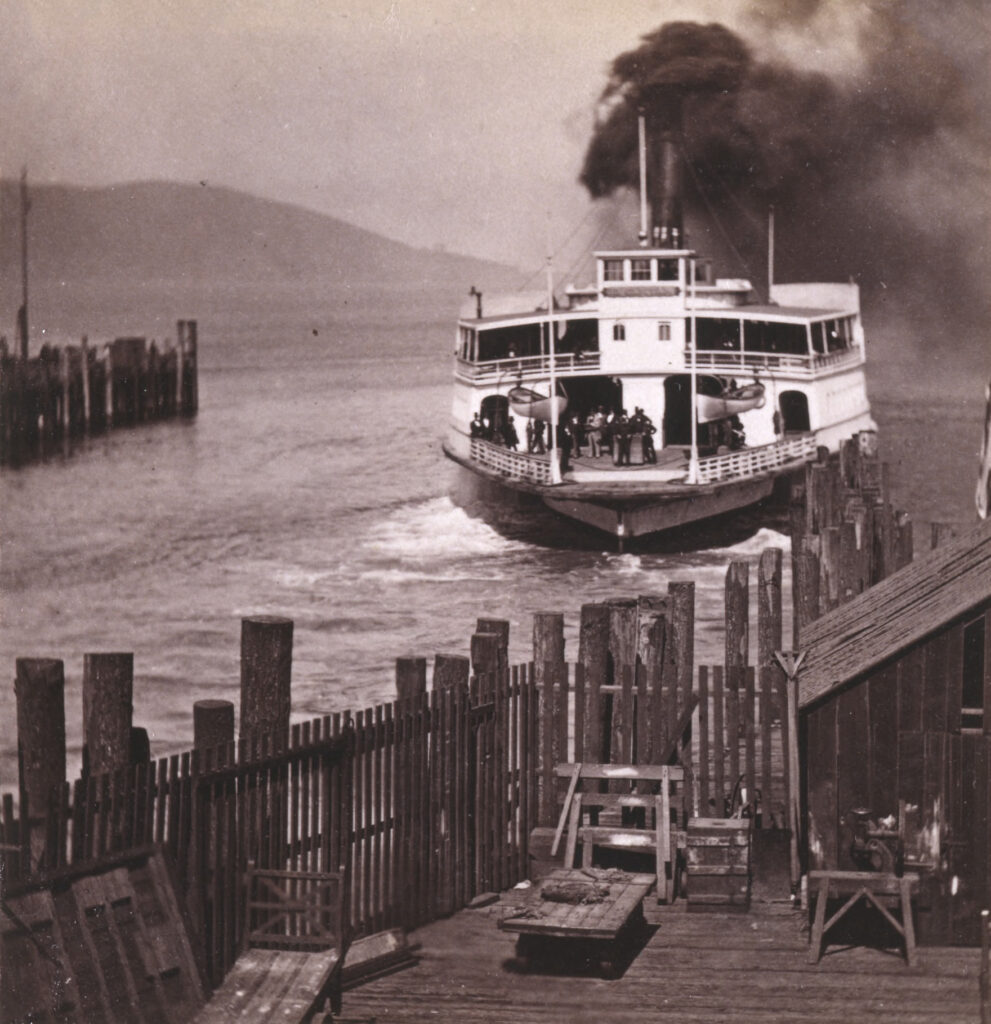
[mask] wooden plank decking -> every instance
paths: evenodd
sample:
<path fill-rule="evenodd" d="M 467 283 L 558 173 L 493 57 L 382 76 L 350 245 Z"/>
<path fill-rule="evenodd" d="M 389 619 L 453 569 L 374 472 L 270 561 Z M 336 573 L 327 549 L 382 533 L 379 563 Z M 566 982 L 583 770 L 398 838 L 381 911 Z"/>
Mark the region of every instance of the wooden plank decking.
<path fill-rule="evenodd" d="M 748 914 L 688 913 L 682 900 L 668 908 L 646 900 L 646 919 L 657 928 L 621 977 L 609 981 L 596 974 L 535 969 L 531 974 L 522 970 L 514 955 L 514 937 L 497 929 L 498 919 L 517 905 L 521 894 L 510 892 L 492 907 L 465 911 L 419 930 L 414 937 L 422 945 L 419 965 L 345 994 L 345 1017 L 373 1016 L 380 1022 L 457 1022 L 461 1024 L 561 1024 L 566 1021 L 599 1024 L 735 1022 L 742 1024 L 843 1024 L 863 1020 L 882 1020 L 910 1024 L 972 1024 L 979 1019 L 979 949 L 930 947 L 918 949 L 919 965 L 911 970 L 897 951 L 831 946 L 819 964 L 807 965 L 808 918 L 782 905 L 759 904 Z"/>

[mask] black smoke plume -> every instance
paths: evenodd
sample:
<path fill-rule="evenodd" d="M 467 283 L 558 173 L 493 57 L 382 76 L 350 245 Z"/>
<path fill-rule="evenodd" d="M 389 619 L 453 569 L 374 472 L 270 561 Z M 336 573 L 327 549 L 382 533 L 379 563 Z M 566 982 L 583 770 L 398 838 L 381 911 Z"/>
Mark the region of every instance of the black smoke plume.
<path fill-rule="evenodd" d="M 870 301 L 898 292 L 899 304 L 936 321 L 945 316 L 957 323 L 985 323 L 990 312 L 987 247 L 989 237 L 988 146 L 980 89 L 989 79 L 978 48 L 957 47 L 926 27 L 924 8 L 906 0 L 874 13 L 861 26 L 860 62 L 855 73 L 832 77 L 759 55 L 743 38 L 722 25 L 673 21 L 644 36 L 640 46 L 615 58 L 602 98 L 603 111 L 587 150 L 580 179 L 593 197 L 605 197 L 624 187 L 638 188 L 636 110 L 669 100 L 673 89 L 682 96 L 685 200 L 689 232 L 701 250 L 701 233 L 710 234 L 706 248 L 720 250 L 723 270 L 763 280 L 767 209 L 776 209 L 778 280 L 860 280 Z M 792 14 L 777 24 L 777 30 L 799 31 L 822 5 L 809 0 L 799 5 L 778 5 Z M 763 4 L 765 31 L 773 8 Z"/>

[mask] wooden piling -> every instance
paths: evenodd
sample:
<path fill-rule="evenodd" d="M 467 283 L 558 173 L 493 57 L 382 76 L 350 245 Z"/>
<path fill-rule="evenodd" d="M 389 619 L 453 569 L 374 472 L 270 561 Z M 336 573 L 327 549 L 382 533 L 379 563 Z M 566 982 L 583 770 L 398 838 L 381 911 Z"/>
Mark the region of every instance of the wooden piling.
<path fill-rule="evenodd" d="M 479 691 L 481 702 L 487 702 L 499 676 L 503 658 L 502 636 L 497 633 L 477 632 L 472 635 L 470 642 L 470 655 L 473 675 L 479 680 Z"/>
<path fill-rule="evenodd" d="M 396 658 L 396 680 L 397 696 L 400 701 L 413 701 L 426 693 L 426 658 L 413 656 L 402 656 Z"/>
<path fill-rule="evenodd" d="M 584 700 L 582 750 L 582 760 L 593 763 L 601 761 L 604 747 L 603 726 L 600 688 L 607 680 L 609 653 L 610 610 L 606 604 L 589 603 L 581 607 L 579 643 L 579 663 L 583 670 Z"/>
<path fill-rule="evenodd" d="M 235 737 L 235 720 L 234 705 L 232 701 L 220 699 L 200 699 L 193 704 L 193 744 L 196 749 L 213 749 L 233 743 Z"/>
<path fill-rule="evenodd" d="M 131 736 L 133 709 L 133 653 L 86 653 L 84 657 L 82 688 L 83 720 L 83 759 L 84 771 L 95 775 L 113 771 L 131 763 Z"/>
<path fill-rule="evenodd" d="M 433 690 L 467 689 L 470 677 L 470 659 L 463 655 L 437 653 L 435 657 L 433 679 Z"/>
<path fill-rule="evenodd" d="M 44 822 L 56 809 L 66 777 L 66 742 L 64 696 L 64 664 L 62 660 L 39 658 L 17 658 L 15 664 L 15 691 L 17 710 L 19 782 L 21 814 L 30 817 L 30 841 L 23 844 L 29 848 L 33 867 L 43 869 L 46 840 Z"/>
<path fill-rule="evenodd" d="M 734 561 L 728 566 L 725 583 L 725 665 L 732 681 L 735 673 L 743 668 L 749 661 L 749 565 L 742 561 Z"/>
<path fill-rule="evenodd" d="M 241 689 L 240 736 L 242 740 L 255 736 L 272 735 L 274 749 L 284 748 L 288 740 L 291 705 L 291 681 L 293 621 L 284 617 L 262 615 L 242 619 L 241 642 Z"/>

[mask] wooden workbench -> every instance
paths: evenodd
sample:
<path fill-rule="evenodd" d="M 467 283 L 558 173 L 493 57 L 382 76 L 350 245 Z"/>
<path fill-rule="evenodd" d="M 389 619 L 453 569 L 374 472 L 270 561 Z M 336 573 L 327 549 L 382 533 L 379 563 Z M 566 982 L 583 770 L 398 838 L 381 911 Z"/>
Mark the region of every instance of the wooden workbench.
<path fill-rule="evenodd" d="M 615 973 L 624 952 L 623 941 L 640 933 L 644 927 L 643 902 L 657 880 L 653 874 L 633 874 L 613 869 L 579 868 L 559 868 L 538 882 L 530 896 L 511 916 L 502 919 L 499 924 L 500 929 L 518 934 L 517 955 L 523 959 L 546 958 L 560 952 L 566 944 L 582 954 L 587 961 L 602 963 L 605 973 Z M 575 902 L 558 901 L 547 897 L 566 889 L 577 897 Z"/>

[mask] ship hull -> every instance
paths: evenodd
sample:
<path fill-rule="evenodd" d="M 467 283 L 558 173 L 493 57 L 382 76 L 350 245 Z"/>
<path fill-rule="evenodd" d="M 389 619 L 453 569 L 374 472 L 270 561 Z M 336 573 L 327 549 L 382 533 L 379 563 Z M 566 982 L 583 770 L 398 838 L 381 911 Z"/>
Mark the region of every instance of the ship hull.
<path fill-rule="evenodd" d="M 788 472 L 766 473 L 744 479 L 697 486 L 657 483 L 634 486 L 547 485 L 504 476 L 458 455 L 445 443 L 443 452 L 459 467 L 453 492 L 456 502 L 471 510 L 478 509 L 499 526 L 507 526 L 511 532 L 521 532 L 528 519 L 538 532 L 551 530 L 553 525 L 566 521 L 587 531 L 601 542 L 603 533 L 611 537 L 621 551 L 637 540 L 682 532 L 684 528 L 714 521 L 757 505 L 769 498 L 777 482 Z M 554 541 L 563 541 L 563 536 L 555 531 Z M 567 535 L 573 543 L 576 539 L 574 533 Z"/>

